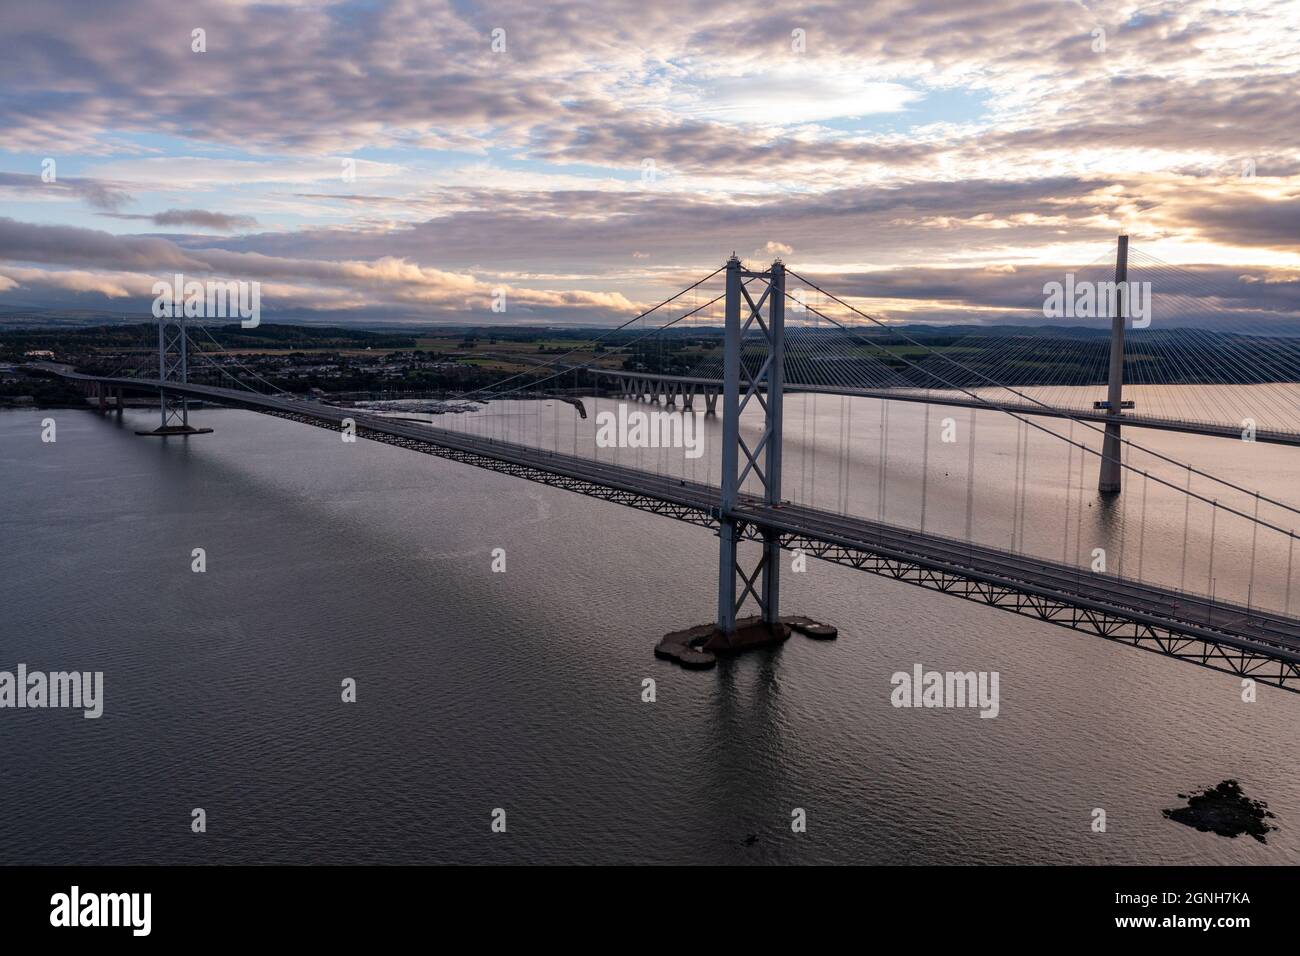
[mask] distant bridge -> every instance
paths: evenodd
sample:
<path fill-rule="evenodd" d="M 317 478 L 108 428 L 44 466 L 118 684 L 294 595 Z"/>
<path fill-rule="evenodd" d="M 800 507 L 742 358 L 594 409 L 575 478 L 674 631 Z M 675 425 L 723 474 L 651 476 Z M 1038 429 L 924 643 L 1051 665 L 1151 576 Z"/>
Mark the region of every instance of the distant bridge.
<path fill-rule="evenodd" d="M 834 395 L 964 408 L 991 409 L 1032 416 L 1112 424 L 1118 419 L 1121 425 L 1242 440 L 1241 425 L 1200 421 L 1186 421 L 1122 411 L 1115 417 L 1106 410 L 1075 409 L 994 398 L 974 398 L 952 392 L 899 388 L 860 388 L 840 385 L 793 384 L 786 382 L 784 394 L 802 393 Z M 722 388 L 721 379 L 608 369 L 595 366 L 569 366 L 573 369 L 584 369 L 597 378 L 609 382 L 620 397 L 694 409 L 703 400 L 707 412 L 716 412 L 716 399 Z M 1254 431 L 1254 441 L 1300 447 L 1300 432 L 1259 428 Z"/>

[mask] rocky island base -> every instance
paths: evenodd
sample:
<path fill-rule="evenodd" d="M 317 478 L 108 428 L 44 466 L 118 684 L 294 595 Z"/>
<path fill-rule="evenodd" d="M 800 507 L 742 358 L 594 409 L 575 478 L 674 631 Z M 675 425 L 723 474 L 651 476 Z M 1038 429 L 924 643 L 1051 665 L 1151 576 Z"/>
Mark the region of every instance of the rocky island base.
<path fill-rule="evenodd" d="M 803 616 L 785 616 L 775 625 L 765 624 L 758 616 L 738 620 L 735 632 L 729 635 L 722 633 L 715 624 L 707 624 L 669 633 L 660 640 L 654 650 L 655 656 L 661 659 L 673 661 L 688 669 L 708 669 L 716 665 L 718 655 L 733 654 L 752 649 L 782 643 L 795 631 L 814 639 L 827 640 L 837 637 L 837 629 Z"/>

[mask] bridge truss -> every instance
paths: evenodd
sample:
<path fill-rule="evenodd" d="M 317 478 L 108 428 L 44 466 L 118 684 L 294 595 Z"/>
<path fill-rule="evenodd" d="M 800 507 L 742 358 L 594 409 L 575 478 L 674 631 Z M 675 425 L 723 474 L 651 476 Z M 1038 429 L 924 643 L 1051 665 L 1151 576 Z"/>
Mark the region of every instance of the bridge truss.
<path fill-rule="evenodd" d="M 849 541 L 784 530 L 754 516 L 732 519 L 733 541 L 750 541 L 763 545 L 765 562 L 774 541 L 778 550 L 799 551 L 822 560 L 943 593 L 1264 684 L 1300 694 L 1300 643 L 1240 637 L 1231 628 L 1260 613 L 1224 604 L 1203 623 L 1184 621 L 1106 602 L 1093 597 L 1040 587 L 1027 580 L 907 555 L 868 540 Z M 553 487 L 722 532 L 722 525 L 708 486 L 669 484 L 657 492 L 567 473 L 562 461 L 543 467 L 512 460 L 514 449 L 504 446 L 492 454 L 446 446 L 429 439 L 357 424 L 359 437 Z M 339 432 L 342 423 L 300 412 L 263 409 L 266 414 Z M 738 503 L 747 515 L 761 503 L 752 499 Z"/>

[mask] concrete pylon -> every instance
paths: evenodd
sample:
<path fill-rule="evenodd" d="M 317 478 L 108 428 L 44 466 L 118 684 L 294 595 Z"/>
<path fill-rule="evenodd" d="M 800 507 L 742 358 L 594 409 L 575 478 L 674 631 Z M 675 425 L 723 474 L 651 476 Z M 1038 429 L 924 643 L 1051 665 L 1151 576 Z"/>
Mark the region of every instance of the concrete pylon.
<path fill-rule="evenodd" d="M 1115 290 L 1111 332 L 1108 377 L 1107 418 L 1115 418 L 1106 422 L 1100 468 L 1098 489 L 1101 494 L 1118 494 L 1122 488 L 1122 447 L 1120 419 L 1123 405 L 1124 337 L 1128 299 L 1127 284 L 1128 262 L 1128 235 L 1119 235 L 1115 272 Z"/>

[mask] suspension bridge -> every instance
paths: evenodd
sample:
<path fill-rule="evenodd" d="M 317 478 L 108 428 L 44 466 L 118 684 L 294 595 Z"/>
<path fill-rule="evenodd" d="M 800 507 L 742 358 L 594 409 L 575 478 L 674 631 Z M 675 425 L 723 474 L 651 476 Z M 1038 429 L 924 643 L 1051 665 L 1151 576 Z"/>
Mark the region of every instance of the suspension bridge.
<path fill-rule="evenodd" d="M 1121 299 L 1108 321 L 1109 336 L 998 338 L 953 349 L 888 325 L 777 262 L 752 270 L 734 256 L 724 266 L 602 336 L 633 331 L 633 355 L 660 348 L 659 370 L 618 369 L 559 355 L 488 389 L 458 396 L 502 408 L 438 425 L 310 400 L 239 379 L 228 362 L 194 349 L 184 318 L 159 320 L 157 375 L 87 375 L 60 370 L 101 402 L 141 390 L 160 397 L 160 436 L 195 434 L 188 403 L 195 400 L 237 407 L 459 462 L 708 527 L 719 539 L 715 633 L 725 639 L 742 629 L 781 629 L 782 552 L 798 552 L 1289 690 L 1300 691 L 1300 620 L 1290 614 L 1296 506 L 1178 458 L 1175 450 L 1124 437 L 1126 426 L 1243 439 L 1285 445 L 1300 444 L 1292 430 L 1297 375 L 1278 360 L 1296 347 L 1270 331 L 1264 344 L 1240 332 L 1161 332 L 1155 345 L 1135 335 Z M 669 450 L 605 449 L 564 402 L 541 402 L 564 380 L 576 391 L 604 381 L 618 398 L 653 397 L 676 414 L 715 412 L 717 453 L 699 464 Z M 967 409 L 964 467 L 954 480 L 957 444 L 939 451 L 930 407 Z M 903 502 L 889 461 L 915 476 L 915 461 L 898 459 L 899 434 L 921 446 L 919 501 Z M 1127 415 L 1125 370 L 1133 368 L 1136 394 L 1158 406 L 1144 415 Z M 234 388 L 190 380 L 191 357 L 231 379 Z M 1207 373 L 1201 366 L 1233 349 L 1241 374 Z M 721 322 L 721 352 L 710 342 L 687 359 L 689 334 L 714 333 Z M 1113 282 L 1129 282 L 1127 239 L 1120 241 Z M 823 447 L 817 431 L 830 424 L 838 430 L 839 450 Z M 992 488 L 977 499 L 978 467 L 993 468 Z M 852 410 L 867 400 L 880 406 L 879 425 Z M 894 400 L 923 414 L 893 423 Z M 652 316 L 681 308 L 683 314 L 653 326 Z M 834 471 L 833 502 L 817 497 Z M 815 403 L 825 395 L 841 404 L 829 414 Z M 872 325 L 888 331 L 888 341 L 866 337 Z M 950 470 L 932 480 L 932 457 Z M 999 463 L 977 466 L 981 448 Z M 1056 470 L 1049 479 L 1034 471 L 1040 462 Z M 955 435 L 958 422 L 950 416 L 939 425 Z"/>

